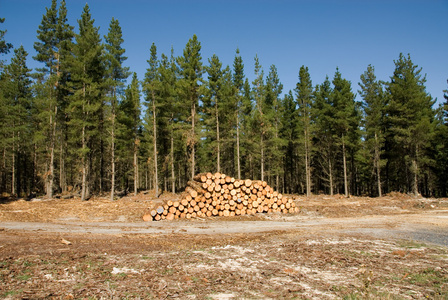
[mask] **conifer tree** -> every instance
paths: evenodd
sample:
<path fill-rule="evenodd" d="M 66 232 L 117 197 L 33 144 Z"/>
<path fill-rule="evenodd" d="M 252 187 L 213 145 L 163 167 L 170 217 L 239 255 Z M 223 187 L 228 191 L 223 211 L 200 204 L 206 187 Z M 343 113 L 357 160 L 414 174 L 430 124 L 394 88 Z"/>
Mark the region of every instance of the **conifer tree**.
<path fill-rule="evenodd" d="M 444 92 L 444 97 L 445 101 L 442 106 L 443 113 L 442 116 L 443 124 L 447 126 L 448 126 L 448 89 L 446 89 L 442 92 Z M 447 82 L 448 84 L 448 79 Z"/>
<path fill-rule="evenodd" d="M 41 71 L 46 73 L 53 74 L 56 68 L 55 66 L 57 57 L 55 57 L 54 53 L 57 46 L 56 25 L 57 27 L 57 0 L 52 0 L 51 8 L 46 8 L 46 14 L 43 15 L 41 23 L 37 32 L 38 33 L 37 37 L 39 41 L 34 43 L 34 47 L 37 53 L 38 54 L 34 57 L 37 61 L 45 63 L 45 66 Z"/>
<path fill-rule="evenodd" d="M 72 142 L 76 152 L 75 153 L 79 160 L 82 178 L 81 181 L 81 200 L 87 200 L 90 196 L 90 187 L 89 183 L 93 181 L 92 174 L 92 147 L 95 147 L 93 137 L 97 135 L 100 117 L 99 116 L 102 106 L 104 85 L 103 80 L 104 76 L 103 49 L 100 36 L 98 32 L 99 28 L 94 26 L 94 20 L 91 16 L 89 6 L 86 4 L 80 19 L 78 20 L 79 32 L 75 37 L 76 41 L 73 51 L 73 56 L 71 64 L 71 85 L 73 94 L 71 103 L 68 108 L 72 133 Z"/>
<path fill-rule="evenodd" d="M 72 55 L 74 32 L 74 27 L 68 24 L 66 2 L 65 0 L 61 0 L 58 10 L 58 18 L 56 26 L 56 35 L 58 43 L 58 46 L 56 54 L 56 73 L 58 80 L 57 92 L 58 110 L 58 123 L 60 128 L 59 133 L 60 146 L 59 161 L 59 184 L 60 188 L 64 193 L 67 189 L 67 173 L 65 168 L 67 155 L 68 123 L 68 115 L 66 111 L 68 106 L 68 100 L 71 94 L 68 84 L 71 79 L 71 76 L 69 70 L 69 66 Z"/>
<path fill-rule="evenodd" d="M 350 133 L 358 130 L 358 121 L 354 94 L 351 90 L 351 83 L 345 79 L 343 79 L 338 69 L 337 68 L 333 81 L 334 86 L 332 95 L 334 108 L 335 108 L 335 126 L 338 143 L 340 144 L 342 152 L 343 173 L 344 187 L 344 193 L 347 198 L 349 195 L 349 190 L 347 168 L 347 155 L 348 151 L 347 149 L 350 145 Z"/>
<path fill-rule="evenodd" d="M 26 177 L 28 176 L 24 162 L 26 159 L 30 138 L 30 124 L 28 123 L 30 119 L 31 95 L 31 83 L 30 74 L 31 70 L 27 67 L 26 62 L 28 54 L 22 46 L 14 50 L 14 54 L 3 75 L 6 83 L 4 87 L 3 94 L 5 107 L 4 124 L 9 124 L 4 129 L 5 143 L 11 159 L 10 163 L 11 171 L 11 194 L 16 195 L 26 191 Z"/>
<path fill-rule="evenodd" d="M 161 55 L 161 59 L 158 71 L 160 78 L 160 84 L 159 93 L 161 102 L 161 108 L 163 111 L 162 119 L 164 126 L 165 133 L 161 136 L 165 142 L 165 153 L 163 169 L 165 170 L 165 182 L 168 181 L 171 185 L 172 194 L 176 192 L 175 152 L 178 147 L 177 145 L 182 139 L 178 137 L 179 129 L 180 110 L 179 107 L 178 98 L 176 94 L 176 89 L 178 70 L 173 53 L 173 48 L 171 51 L 171 57 L 169 58 L 164 54 Z"/>
<path fill-rule="evenodd" d="M 7 31 L 5 30 L 0 30 L 0 54 L 5 54 L 9 53 L 10 49 L 13 47 L 11 43 L 7 43 L 5 40 L 4 36 L 5 36 Z M 5 18 L 0 18 L 0 24 L 3 24 L 5 20 Z"/>
<path fill-rule="evenodd" d="M 37 61 L 45 63 L 45 67 L 38 70 L 46 77 L 44 94 L 46 105 L 42 105 L 43 111 L 40 112 L 43 122 L 48 125 L 41 128 L 44 130 L 41 134 L 48 143 L 45 148 L 50 152 L 46 156 L 45 171 L 43 172 L 44 176 L 46 194 L 48 198 L 52 198 L 53 194 L 54 167 L 54 163 L 56 136 L 57 116 L 58 109 L 57 100 L 57 88 L 58 84 L 57 71 L 57 56 L 53 53 L 57 53 L 58 45 L 58 40 L 56 35 L 57 17 L 57 1 L 53 0 L 51 7 L 46 9 L 46 14 L 43 16 L 42 21 L 37 32 L 39 41 L 34 43 L 34 47 L 38 54 L 34 57 Z"/>
<path fill-rule="evenodd" d="M 284 97 L 281 103 L 281 111 L 280 134 L 281 138 L 285 141 L 282 148 L 283 156 L 283 172 L 284 176 L 283 183 L 283 192 L 291 193 L 296 191 L 299 176 L 297 159 L 298 137 L 299 128 L 298 121 L 298 114 L 297 107 L 292 91 L 289 91 Z"/>
<path fill-rule="evenodd" d="M 122 65 L 128 59 L 124 55 L 125 51 L 122 47 L 123 40 L 121 28 L 117 19 L 112 18 L 109 28 L 108 34 L 104 36 L 105 40 L 105 47 L 106 53 L 105 57 L 106 73 L 106 80 L 105 84 L 107 87 L 110 106 L 110 134 L 111 156 L 111 186 L 110 197 L 112 202 L 114 200 L 116 167 L 115 166 L 116 120 L 119 97 L 123 96 L 124 90 L 124 83 L 129 75 L 129 68 Z"/>
<path fill-rule="evenodd" d="M 206 128 L 211 128 L 206 131 L 214 135 L 215 137 L 209 136 L 210 141 L 215 140 L 209 145 L 207 145 L 212 156 L 216 156 L 216 171 L 221 173 L 221 148 L 222 150 L 220 131 L 220 116 L 223 104 L 220 102 L 224 99 L 220 98 L 221 94 L 223 70 L 222 69 L 222 64 L 215 53 L 209 60 L 209 66 L 204 68 L 208 74 L 207 89 L 203 102 L 204 112 L 205 113 L 204 120 Z M 214 133 L 212 133 L 213 129 Z"/>
<path fill-rule="evenodd" d="M 242 116 L 241 118 L 242 102 L 242 94 L 244 81 L 244 65 L 238 47 L 236 53 L 234 60 L 233 67 L 233 82 L 235 89 L 236 113 L 235 111 L 236 117 L 236 148 L 237 154 L 236 152 L 237 159 L 236 157 L 237 163 L 237 178 L 241 178 L 241 158 L 240 143 L 241 145 L 240 138 L 241 124 Z"/>
<path fill-rule="evenodd" d="M 381 197 L 382 195 L 381 170 L 384 160 L 381 159 L 381 155 L 384 150 L 384 122 L 386 103 L 383 88 L 381 82 L 376 79 L 373 66 L 369 65 L 366 70 L 361 76 L 361 81 L 358 85 L 362 88 L 359 92 L 364 101 L 363 103 L 365 136 L 365 143 L 371 155 L 373 169 L 376 174 L 378 196 Z"/>
<path fill-rule="evenodd" d="M 0 127 L 0 149 L 1 153 L 0 164 L 0 192 L 6 192 L 6 143 L 6 129 L 4 125 L 3 127 Z M 4 91 L 6 88 L 7 81 L 4 72 L 4 61 L 0 58 L 0 120 L 1 124 L 6 124 L 5 119 L 7 111 L 7 102 L 5 98 Z M 4 38 L 7 30 L 0 30 L 0 55 L 7 54 L 12 47 L 12 45 L 6 42 Z M 0 17 L 0 24 L 4 23 L 5 19 Z"/>
<path fill-rule="evenodd" d="M 241 178 L 254 178 L 255 174 L 254 161 L 254 154 L 256 146 L 256 142 L 255 137 L 256 133 L 253 129 L 254 117 L 253 111 L 252 96 L 252 92 L 250 84 L 248 79 L 246 76 L 243 86 L 243 92 L 241 104 L 241 128 L 242 133 L 240 138 L 241 140 L 240 151 L 241 149 L 241 163 L 242 172 L 245 175 Z"/>
<path fill-rule="evenodd" d="M 1 150 L 0 157 L 0 193 L 7 192 L 6 184 L 7 186 L 7 177 L 6 179 L 7 172 L 7 168 L 6 163 L 7 157 L 6 153 L 8 144 L 6 143 L 7 133 L 8 129 L 7 126 L 0 126 L 0 152 Z M 5 88 L 6 90 L 7 79 L 2 69 L 0 69 L 0 120 L 1 124 L 6 124 L 7 108 L 8 110 L 7 100 L 4 94 Z"/>
<path fill-rule="evenodd" d="M 221 106 L 220 119 L 222 151 L 222 161 L 227 162 L 222 164 L 222 169 L 224 173 L 235 177 L 235 141 L 237 121 L 236 115 L 237 107 L 237 99 L 235 96 L 235 89 L 233 83 L 232 73 L 230 67 L 226 66 L 223 70 L 223 73 L 220 82 L 220 87 L 218 97 L 220 100 Z"/>
<path fill-rule="evenodd" d="M 202 81 L 202 76 L 204 71 L 202 66 L 201 45 L 195 34 L 186 45 L 183 51 L 183 56 L 179 57 L 178 61 L 180 68 L 179 95 L 189 107 L 185 107 L 191 109 L 191 114 L 189 119 L 191 124 L 191 129 L 187 139 L 187 147 L 190 153 L 191 173 L 191 178 L 193 178 L 196 170 L 195 155 L 196 157 L 196 145 L 198 140 L 196 130 L 197 132 L 197 124 L 198 120 L 197 111 L 198 113 L 199 99 L 203 96 L 199 85 Z"/>
<path fill-rule="evenodd" d="M 255 78 L 252 83 L 253 87 L 252 90 L 255 107 L 254 112 L 254 128 L 259 136 L 259 143 L 260 155 L 259 159 L 260 165 L 260 175 L 262 181 L 264 181 L 265 169 L 265 156 L 266 124 L 265 107 L 264 109 L 265 100 L 264 73 L 261 66 L 259 62 L 258 55 L 256 55 L 254 59 L 255 63 L 254 74 L 255 72 Z"/>
<path fill-rule="evenodd" d="M 335 157 L 337 153 L 335 135 L 336 137 L 335 124 L 335 114 L 336 114 L 332 100 L 332 92 L 331 84 L 327 76 L 324 82 L 316 87 L 315 92 L 315 100 L 312 107 L 312 115 L 313 123 L 315 124 L 313 133 L 315 149 L 318 167 L 320 173 L 317 179 L 323 182 L 321 185 L 328 187 L 329 194 L 334 195 L 335 183 Z"/>
<path fill-rule="evenodd" d="M 436 162 L 433 167 L 436 178 L 436 196 L 442 197 L 446 197 L 448 194 L 448 88 L 442 92 L 444 92 L 444 97 L 445 101 L 439 106 L 436 122 L 435 137 L 433 141 L 432 149 L 434 149 Z"/>
<path fill-rule="evenodd" d="M 44 178 L 47 197 L 51 198 L 53 194 L 55 173 L 54 166 L 58 124 L 62 110 L 62 99 L 66 93 L 64 91 L 66 87 L 65 83 L 67 79 L 66 71 L 64 65 L 67 50 L 73 36 L 72 28 L 66 24 L 66 14 L 65 1 L 62 1 L 58 11 L 57 6 L 57 1 L 53 0 L 50 8 L 47 8 L 37 32 L 39 41 L 34 43 L 34 47 L 37 53 L 34 59 L 45 64 L 38 71 L 43 78 L 42 101 L 44 101 L 41 106 L 42 110 L 38 112 L 40 118 L 42 119 L 40 123 L 42 125 L 39 134 L 43 137 L 46 144 L 43 148 L 46 149 L 45 158 L 45 163 Z"/>
<path fill-rule="evenodd" d="M 137 195 L 139 184 L 139 168 L 138 155 L 140 143 L 140 127 L 141 123 L 140 116 L 141 111 L 139 83 L 136 72 L 133 74 L 131 83 L 127 86 L 123 100 L 119 104 L 117 112 L 117 119 L 118 123 L 117 130 L 117 145 L 119 156 L 122 161 L 128 161 L 130 157 L 132 158 L 133 186 L 134 194 Z M 125 169 L 123 176 L 126 176 L 127 173 Z"/>
<path fill-rule="evenodd" d="M 266 83 L 265 87 L 266 91 L 265 101 L 266 131 L 268 140 L 266 144 L 268 149 L 270 162 L 270 174 L 275 180 L 275 188 L 279 190 L 280 180 L 280 176 L 282 175 L 281 164 L 281 152 L 280 150 L 283 144 L 283 140 L 279 137 L 280 117 L 280 95 L 283 91 L 283 87 L 278 76 L 276 65 L 271 65 L 268 76 L 266 78 Z"/>
<path fill-rule="evenodd" d="M 424 164 L 424 160 L 427 156 L 425 153 L 432 134 L 432 123 L 434 119 L 434 112 L 432 108 L 434 101 L 431 96 L 427 93 L 425 85 L 426 77 L 421 74 L 422 69 L 413 63 L 409 54 L 405 57 L 401 52 L 398 60 L 394 61 L 395 65 L 394 73 L 389 82 L 387 88 L 390 98 L 387 112 L 388 116 L 387 121 L 389 126 L 387 140 L 391 149 L 390 156 L 391 164 L 389 167 L 396 163 L 393 168 L 397 171 L 396 180 L 400 182 L 399 178 L 408 178 L 407 182 L 401 182 L 400 185 L 416 195 L 419 193 L 419 173 Z M 404 169 L 406 173 L 402 173 Z"/>
<path fill-rule="evenodd" d="M 313 102 L 313 88 L 311 79 L 309 74 L 308 67 L 301 66 L 299 73 L 299 81 L 296 86 L 296 96 L 298 108 L 298 115 L 300 124 L 303 131 L 303 135 L 302 137 L 305 161 L 306 192 L 308 198 L 311 194 L 311 150 L 312 146 L 311 139 L 312 141 L 311 130 L 311 109 Z"/>
<path fill-rule="evenodd" d="M 146 72 L 143 87 L 145 94 L 145 99 L 147 107 L 147 120 L 152 120 L 152 130 L 153 148 L 154 170 L 154 176 L 155 196 L 158 197 L 159 195 L 158 156 L 157 135 L 157 122 L 159 93 L 160 81 L 159 77 L 158 70 L 159 63 L 157 57 L 157 49 L 154 43 L 153 43 L 150 49 L 150 58 L 148 61 L 149 67 Z"/>

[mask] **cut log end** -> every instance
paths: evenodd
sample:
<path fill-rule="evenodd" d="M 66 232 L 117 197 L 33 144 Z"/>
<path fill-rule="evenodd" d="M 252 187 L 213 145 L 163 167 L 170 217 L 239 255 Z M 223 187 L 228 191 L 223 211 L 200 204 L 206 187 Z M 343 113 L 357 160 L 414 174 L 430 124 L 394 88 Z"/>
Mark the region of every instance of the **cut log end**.
<path fill-rule="evenodd" d="M 193 180 L 188 182 L 186 187 L 179 200 L 175 201 L 168 200 L 163 204 L 151 210 L 142 217 L 146 221 L 151 221 L 200 218 L 221 216 L 228 217 L 250 215 L 261 213 L 269 213 L 273 212 L 288 213 L 296 213 L 300 211 L 292 199 L 281 194 L 275 191 L 264 181 L 247 179 L 243 180 L 237 179 L 218 172 L 214 173 L 200 173 L 193 177 Z"/>

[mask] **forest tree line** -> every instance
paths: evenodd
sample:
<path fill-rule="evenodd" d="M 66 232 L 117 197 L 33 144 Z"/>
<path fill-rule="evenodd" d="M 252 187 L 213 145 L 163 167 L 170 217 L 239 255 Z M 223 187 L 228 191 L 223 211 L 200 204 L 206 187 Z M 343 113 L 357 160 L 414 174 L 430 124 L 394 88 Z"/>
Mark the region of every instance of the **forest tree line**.
<path fill-rule="evenodd" d="M 333 76 L 318 84 L 313 84 L 307 66 L 299 67 L 296 89 L 285 93 L 274 64 L 265 72 L 256 55 L 254 59 L 254 80 L 249 82 L 241 55 L 237 48 L 232 66 L 224 66 L 216 54 L 205 62 L 201 55 L 201 44 L 195 34 L 187 43 L 181 56 L 175 57 L 173 52 L 159 55 L 155 43 L 149 49 L 146 73 L 142 81 L 127 67 L 121 27 L 118 20 L 112 18 L 106 35 L 101 38 L 87 3 L 78 22 L 78 33 L 67 21 L 66 2 L 54 0 L 43 16 L 34 45 L 37 54 L 32 59 L 40 62 L 42 67 L 34 71 L 27 67 L 28 52 L 22 46 L 15 48 L 5 40 L 5 30 L 0 31 L 0 53 L 15 52 L 10 62 L 0 61 L 0 194 L 26 196 L 34 193 L 53 197 L 55 193 L 78 192 L 84 201 L 95 194 L 108 194 L 114 200 L 117 191 L 135 192 L 154 188 L 157 195 L 164 191 L 179 192 L 195 174 L 202 172 L 221 172 L 237 178 L 261 179 L 282 193 L 363 195 L 378 196 L 394 191 L 431 196 L 447 196 L 448 181 L 448 91 L 444 90 L 446 103 L 434 109 L 435 100 L 426 91 L 425 76 L 409 55 L 399 54 L 393 73 L 388 81 L 376 79 L 374 66 L 369 65 L 356 86 L 344 78 L 337 67 Z M 356 92 L 362 100 L 356 102 Z"/>

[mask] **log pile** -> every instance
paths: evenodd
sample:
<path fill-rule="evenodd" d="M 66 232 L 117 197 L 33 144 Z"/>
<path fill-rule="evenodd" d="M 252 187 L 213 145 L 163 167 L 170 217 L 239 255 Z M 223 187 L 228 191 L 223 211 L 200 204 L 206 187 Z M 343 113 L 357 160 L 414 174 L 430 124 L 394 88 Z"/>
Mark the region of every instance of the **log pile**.
<path fill-rule="evenodd" d="M 157 221 L 161 220 L 188 219 L 202 217 L 252 215 L 258 213 L 268 213 L 272 212 L 287 213 L 299 212 L 292 199 L 290 199 L 275 191 L 264 181 L 252 180 L 248 179 L 244 180 L 240 180 L 220 173 L 203 173 L 195 176 L 193 181 L 189 181 L 185 190 L 178 201 L 167 201 L 162 205 L 151 210 L 150 213 L 144 216 L 144 220 L 148 221 L 152 220 Z"/>

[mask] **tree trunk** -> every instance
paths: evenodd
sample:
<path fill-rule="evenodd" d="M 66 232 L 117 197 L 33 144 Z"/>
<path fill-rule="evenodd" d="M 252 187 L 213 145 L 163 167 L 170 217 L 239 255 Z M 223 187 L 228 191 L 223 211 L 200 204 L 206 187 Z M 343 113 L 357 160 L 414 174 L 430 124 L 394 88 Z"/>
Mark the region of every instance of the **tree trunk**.
<path fill-rule="evenodd" d="M 419 195 L 418 188 L 418 165 L 417 161 L 418 155 L 418 146 L 415 146 L 415 156 L 412 160 L 413 181 L 413 192 L 415 196 L 417 196 Z"/>
<path fill-rule="evenodd" d="M 415 196 L 418 196 L 418 174 L 417 176 L 418 167 L 416 159 L 413 159 L 412 162 L 413 176 L 413 187 L 412 185 L 413 192 Z"/>
<path fill-rule="evenodd" d="M 280 178 L 278 177 L 280 177 L 277 173 L 276 176 L 276 190 L 280 190 L 279 187 L 280 182 Z"/>
<path fill-rule="evenodd" d="M 101 120 L 99 121 L 100 125 L 98 127 L 100 134 L 99 133 L 100 139 L 100 156 L 99 154 L 100 163 L 99 161 L 100 168 L 98 184 L 99 184 L 99 190 L 101 194 L 103 191 L 103 181 L 105 176 L 104 173 L 104 169 L 105 153 L 104 149 L 103 130 L 103 120 Z M 90 164 L 91 167 L 94 164 Z M 97 179 L 96 177 L 95 180 Z"/>
<path fill-rule="evenodd" d="M 55 105 L 54 112 L 54 122 L 53 119 L 53 115 L 52 117 L 50 113 L 50 126 L 51 130 L 50 145 L 50 155 L 49 168 L 49 172 L 47 175 L 47 196 L 50 200 L 53 196 L 53 192 L 54 172 L 54 155 L 55 149 L 56 131 L 56 127 L 57 105 Z M 51 94 L 50 97 L 51 99 Z"/>
<path fill-rule="evenodd" d="M 182 185 L 182 181 L 181 170 L 181 166 L 179 161 L 178 163 L 178 186 L 181 187 Z M 185 175 L 186 177 L 186 174 Z"/>
<path fill-rule="evenodd" d="M 47 194 L 47 198 L 51 199 L 53 196 L 53 185 L 54 167 L 54 142 L 52 141 L 50 152 L 50 166 L 48 177 Z"/>
<path fill-rule="evenodd" d="M 171 160 L 171 174 L 172 190 L 173 195 L 175 192 L 175 179 L 174 160 L 174 134 L 172 124 L 171 127 L 171 146 L 170 150 Z M 171 122 L 173 122 L 173 115 L 172 118 Z"/>
<path fill-rule="evenodd" d="M 65 113 L 64 117 L 65 119 L 61 124 L 62 128 L 61 130 L 60 143 L 59 164 L 59 182 L 62 193 L 67 191 L 67 176 L 65 168 L 65 156 L 66 158 L 65 152 L 67 148 L 67 128 L 66 123 L 67 117 Z"/>
<path fill-rule="evenodd" d="M 382 197 L 381 177 L 380 155 L 379 152 L 379 146 L 377 133 L 375 131 L 375 164 L 377 176 L 377 180 L 378 196 L 381 197 Z"/>
<path fill-rule="evenodd" d="M 304 130 L 305 157 L 306 178 L 306 196 L 309 197 L 311 196 L 311 180 L 310 161 L 310 155 L 309 146 L 308 131 L 306 127 Z"/>
<path fill-rule="evenodd" d="M 61 136 L 60 155 L 60 163 L 59 161 L 60 167 L 59 173 L 59 178 L 61 190 L 63 192 L 67 191 L 66 190 L 66 180 L 64 154 L 64 147 L 65 139 L 61 139 L 63 138 Z"/>
<path fill-rule="evenodd" d="M 158 168 L 157 141 L 156 112 L 155 98 L 154 91 L 152 95 L 153 97 L 153 138 L 154 138 L 153 142 L 154 150 L 153 148 L 154 154 L 154 172 L 155 182 L 154 180 L 155 188 L 155 197 L 158 198 L 159 194 L 158 187 L 159 189 L 158 174 Z"/>
<path fill-rule="evenodd" d="M 278 156 L 278 147 L 277 142 L 275 144 L 275 150 L 276 154 L 275 155 L 274 164 L 276 164 L 275 168 L 278 170 L 275 172 L 275 181 L 276 189 L 279 190 L 279 173 L 278 169 L 279 169 L 281 163 L 280 160 L 281 159 L 277 160 Z M 278 120 L 276 115 L 275 122 L 275 140 L 277 141 L 278 139 L 278 135 L 279 131 L 278 126 Z M 275 105 L 276 114 L 278 111 L 278 107 L 279 106 Z"/>
<path fill-rule="evenodd" d="M 346 156 L 346 150 L 345 146 L 344 135 L 342 135 L 342 145 L 343 163 L 344 181 L 344 187 L 345 197 L 348 197 L 349 195 L 347 177 L 347 173 Z"/>
<path fill-rule="evenodd" d="M 133 159 L 134 175 L 134 195 L 137 195 L 138 191 L 139 181 L 138 159 L 138 140 L 135 140 L 134 143 Z"/>
<path fill-rule="evenodd" d="M 115 182 L 115 108 L 113 103 L 112 108 L 112 114 L 111 139 L 111 183 L 110 200 L 114 202 Z"/>
<path fill-rule="evenodd" d="M 221 173 L 220 168 L 220 139 L 219 122 L 218 103 L 216 98 L 215 105 L 215 109 L 216 125 L 217 143 L 217 172 Z"/>
<path fill-rule="evenodd" d="M 145 171 L 145 190 L 148 190 L 148 166 L 146 166 Z"/>
<path fill-rule="evenodd" d="M 195 103 L 193 103 L 191 111 L 192 119 L 192 127 L 191 146 L 191 179 L 194 177 L 195 173 L 195 121 L 196 107 Z"/>
<path fill-rule="evenodd" d="M 83 125 L 81 134 L 82 134 L 81 138 L 82 146 L 82 157 L 81 161 L 82 167 L 82 182 L 81 199 L 82 201 L 86 200 L 87 186 L 87 168 L 86 164 L 87 164 L 85 151 L 86 147 L 86 127 L 87 126 Z M 83 101 L 85 101 L 86 87 L 84 83 L 83 88 Z M 83 103 L 82 111 L 83 115 L 85 115 L 86 117 L 84 104 Z"/>
<path fill-rule="evenodd" d="M 334 193 L 333 181 L 332 166 L 331 159 L 329 156 L 328 160 L 329 170 L 329 177 L 330 191 L 330 195 L 333 195 Z"/>
<path fill-rule="evenodd" d="M 239 123 L 239 111 L 237 114 L 236 135 L 237 133 L 237 173 L 238 179 L 241 179 L 241 174 L 240 157 L 240 143 L 239 128 L 240 124 Z"/>
<path fill-rule="evenodd" d="M 16 174 L 15 165 L 15 143 L 14 141 L 15 137 L 15 133 L 13 133 L 13 139 L 12 164 L 12 171 L 11 188 L 11 194 L 14 195 L 16 194 L 15 185 L 15 172 Z"/>
<path fill-rule="evenodd" d="M 260 136 L 260 140 L 261 156 L 261 180 L 264 181 L 264 150 L 263 131 Z"/>
<path fill-rule="evenodd" d="M 38 164 L 37 143 L 33 143 L 33 164 L 32 168 L 33 168 L 32 174 L 31 187 L 31 192 L 33 192 L 36 190 L 37 182 L 37 171 L 38 173 L 37 166 Z M 1 170 L 0 172 L 0 195 L 1 193 Z"/>
<path fill-rule="evenodd" d="M 0 174 L 1 172 L 1 181 L 0 192 L 6 192 L 6 148 L 4 147 L 2 152 L 2 168 Z"/>
<path fill-rule="evenodd" d="M 82 148 L 83 152 L 81 161 L 82 165 L 82 184 L 81 199 L 82 201 L 86 200 L 86 177 L 87 173 L 86 166 L 86 158 L 84 152 L 84 151 L 86 147 L 85 134 L 85 126 L 83 126 L 82 129 Z"/>
<path fill-rule="evenodd" d="M 309 197 L 310 197 L 310 188 L 311 184 L 310 183 L 309 168 L 308 151 L 307 145 L 305 145 L 305 159 L 306 177 L 306 196 Z"/>

